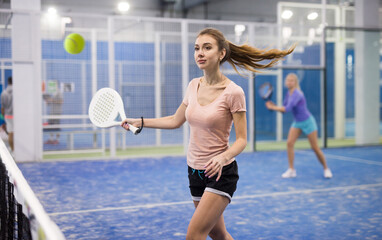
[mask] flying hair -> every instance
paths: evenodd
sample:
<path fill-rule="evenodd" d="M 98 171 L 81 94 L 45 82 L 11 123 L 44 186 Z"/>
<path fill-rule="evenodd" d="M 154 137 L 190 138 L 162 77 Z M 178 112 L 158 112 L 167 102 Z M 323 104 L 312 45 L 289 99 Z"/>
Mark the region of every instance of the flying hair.
<path fill-rule="evenodd" d="M 264 69 L 273 67 L 275 65 L 286 56 L 294 51 L 295 45 L 286 50 L 272 49 L 259 49 L 246 44 L 238 46 L 229 41 L 225 39 L 224 35 L 218 30 L 214 28 L 206 28 L 199 32 L 198 37 L 204 35 L 208 35 L 214 38 L 217 42 L 219 50 L 226 49 L 226 54 L 220 62 L 222 64 L 227 61 L 234 68 L 236 72 L 240 74 L 237 67 L 248 70 L 254 72 L 261 72 L 257 69 Z M 265 60 L 271 60 L 268 62 L 263 64 L 258 62 L 264 61 Z"/>

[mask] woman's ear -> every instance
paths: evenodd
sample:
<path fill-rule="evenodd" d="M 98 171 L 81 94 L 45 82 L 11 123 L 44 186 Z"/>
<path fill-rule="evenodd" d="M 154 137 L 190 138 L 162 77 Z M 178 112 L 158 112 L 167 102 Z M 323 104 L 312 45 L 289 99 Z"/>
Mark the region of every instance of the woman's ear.
<path fill-rule="evenodd" d="M 221 60 L 219 61 L 222 61 L 226 55 L 226 50 L 224 47 L 221 52 L 221 55 L 219 59 Z"/>

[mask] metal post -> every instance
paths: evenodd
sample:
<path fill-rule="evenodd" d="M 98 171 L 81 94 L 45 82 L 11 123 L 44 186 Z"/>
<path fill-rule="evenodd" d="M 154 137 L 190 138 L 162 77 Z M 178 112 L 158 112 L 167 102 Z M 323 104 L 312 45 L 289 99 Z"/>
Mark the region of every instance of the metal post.
<path fill-rule="evenodd" d="M 114 46 L 114 21 L 113 17 L 109 17 L 108 20 L 108 53 L 109 57 L 108 61 L 109 79 L 109 87 L 115 89 L 115 67 Z M 116 154 L 116 129 L 114 128 L 110 128 L 110 156 L 115 158 Z"/>

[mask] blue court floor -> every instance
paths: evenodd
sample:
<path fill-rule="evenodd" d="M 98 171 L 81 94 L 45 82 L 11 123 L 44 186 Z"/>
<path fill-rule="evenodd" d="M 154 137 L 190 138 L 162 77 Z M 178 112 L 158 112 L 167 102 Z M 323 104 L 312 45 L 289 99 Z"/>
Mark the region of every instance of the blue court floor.
<path fill-rule="evenodd" d="M 287 169 L 287 156 L 285 151 L 244 153 L 237 157 L 240 177 L 238 188 L 231 203 L 227 208 L 224 215 L 227 228 L 233 237 L 240 240 L 268 239 L 382 239 L 382 146 L 368 147 L 328 149 L 323 150 L 334 176 L 332 179 L 324 179 L 322 169 L 311 150 L 296 151 L 296 159 L 297 179 L 282 179 L 281 174 Z M 61 229 L 66 237 L 73 240 L 90 239 L 115 240 L 128 239 L 172 240 L 185 239 L 188 223 L 193 213 L 194 209 L 188 190 L 187 167 L 185 157 L 165 157 L 156 159 L 146 158 L 121 160 L 32 163 L 19 164 L 20 168 L 46 210 Z"/>

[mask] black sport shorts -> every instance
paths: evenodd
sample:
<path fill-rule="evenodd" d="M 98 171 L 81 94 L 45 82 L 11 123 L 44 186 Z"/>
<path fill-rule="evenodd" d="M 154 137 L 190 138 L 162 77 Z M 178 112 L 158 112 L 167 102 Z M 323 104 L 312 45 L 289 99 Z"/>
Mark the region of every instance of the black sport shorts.
<path fill-rule="evenodd" d="M 232 163 L 223 167 L 222 174 L 219 180 L 220 181 L 216 181 L 217 175 L 210 178 L 204 176 L 204 170 L 199 170 L 188 167 L 189 186 L 192 198 L 192 200 L 196 201 L 200 201 L 201 198 L 205 190 L 206 191 L 210 192 L 227 197 L 231 201 L 233 195 L 236 189 L 238 180 L 239 179 L 237 162 L 233 161 Z"/>

